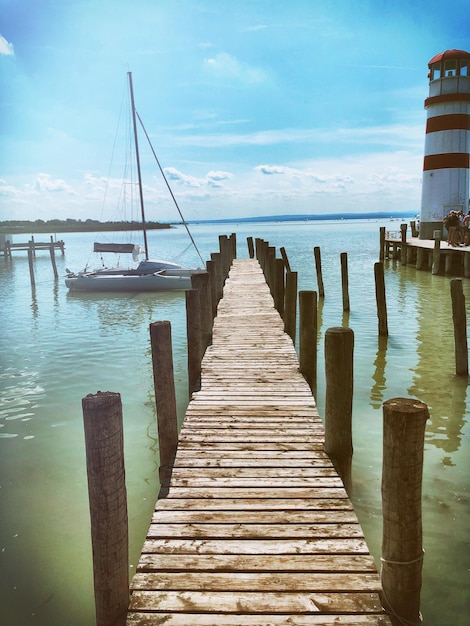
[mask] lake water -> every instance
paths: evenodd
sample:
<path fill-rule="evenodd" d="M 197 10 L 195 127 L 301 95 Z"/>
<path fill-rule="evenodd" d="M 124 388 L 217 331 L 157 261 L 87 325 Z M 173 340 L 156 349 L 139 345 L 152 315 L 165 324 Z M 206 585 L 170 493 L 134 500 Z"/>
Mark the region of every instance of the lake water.
<path fill-rule="evenodd" d="M 81 295 L 69 294 L 63 280 L 66 269 L 80 270 L 88 260 L 93 268 L 98 262 L 90 255 L 94 234 L 64 234 L 65 256 L 56 255 L 60 279 L 55 283 L 48 251 L 37 253 L 35 265 L 36 288 L 31 288 L 26 252 L 15 252 L 12 261 L 0 258 L 1 329 L 0 353 L 0 623 L 12 626 L 91 626 L 94 622 L 91 546 L 81 398 L 98 390 L 119 392 L 122 398 L 125 434 L 125 454 L 129 515 L 131 574 L 137 561 L 156 498 L 158 459 L 151 359 L 147 326 L 155 320 L 171 320 L 179 417 L 183 418 L 187 397 L 184 293 Z M 277 247 L 285 246 L 292 268 L 299 272 L 299 289 L 317 289 L 312 247 L 321 247 L 326 299 L 319 304 L 318 408 L 324 415 L 324 333 L 330 326 L 349 325 L 355 332 L 353 436 L 353 501 L 375 560 L 380 563 L 382 532 L 380 485 L 382 453 L 382 402 L 393 397 L 416 397 L 429 405 L 430 415 L 426 430 L 423 487 L 423 526 L 425 551 L 421 608 L 426 626 L 467 626 L 470 612 L 470 448 L 468 379 L 455 376 L 450 280 L 389 261 L 385 265 L 389 339 L 379 341 L 375 297 L 374 264 L 378 259 L 380 225 L 399 231 L 399 222 L 346 220 L 317 222 L 198 225 L 191 228 L 204 260 L 218 249 L 218 234 L 237 233 L 238 257 L 247 257 L 246 236 L 261 237 Z M 187 234 L 180 226 L 169 231 L 150 231 L 149 242 L 153 257 L 169 258 L 187 246 Z M 350 314 L 342 312 L 340 252 L 348 252 Z M 187 250 L 181 261 L 195 264 L 198 259 Z M 466 302 L 470 301 L 470 281 L 463 279 Z"/>

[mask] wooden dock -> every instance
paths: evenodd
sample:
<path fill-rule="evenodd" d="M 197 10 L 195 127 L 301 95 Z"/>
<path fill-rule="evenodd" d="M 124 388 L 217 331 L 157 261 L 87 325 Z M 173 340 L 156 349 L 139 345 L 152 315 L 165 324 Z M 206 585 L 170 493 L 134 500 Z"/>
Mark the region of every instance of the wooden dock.
<path fill-rule="evenodd" d="M 391 625 L 381 606 L 379 577 L 354 510 L 342 483 L 323 450 L 324 430 L 310 389 L 300 373 L 295 349 L 283 326 L 257 260 L 234 260 L 214 324 L 212 344 L 207 350 L 202 363 L 201 390 L 193 394 L 182 427 L 168 495 L 158 500 L 132 585 L 126 626 L 173 626 L 382 625 Z"/>

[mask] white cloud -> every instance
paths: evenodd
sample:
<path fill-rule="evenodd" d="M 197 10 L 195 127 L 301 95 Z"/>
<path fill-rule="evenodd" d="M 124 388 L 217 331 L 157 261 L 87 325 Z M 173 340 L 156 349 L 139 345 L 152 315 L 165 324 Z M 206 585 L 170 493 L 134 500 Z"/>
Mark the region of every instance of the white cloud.
<path fill-rule="evenodd" d="M 33 189 L 38 192 L 65 192 L 69 194 L 73 194 L 75 193 L 72 187 L 63 180 L 61 179 L 54 179 L 51 175 L 43 173 L 39 173 L 36 177 L 33 183 Z"/>
<path fill-rule="evenodd" d="M 14 48 L 13 44 L 9 42 L 1 35 L 0 36 L 0 55 L 13 56 L 14 54 Z"/>
<path fill-rule="evenodd" d="M 233 176 L 231 173 L 222 171 L 209 171 L 206 176 L 202 178 L 184 174 L 175 168 L 169 167 L 164 169 L 165 174 L 169 180 L 176 181 L 186 186 L 193 188 L 216 187 L 222 187 L 222 181 L 231 179 Z"/>
<path fill-rule="evenodd" d="M 246 84 L 255 84 L 267 81 L 267 75 L 265 71 L 238 60 L 235 56 L 223 52 L 204 60 L 204 69 L 210 76 L 220 80 L 228 79 L 228 80 Z"/>

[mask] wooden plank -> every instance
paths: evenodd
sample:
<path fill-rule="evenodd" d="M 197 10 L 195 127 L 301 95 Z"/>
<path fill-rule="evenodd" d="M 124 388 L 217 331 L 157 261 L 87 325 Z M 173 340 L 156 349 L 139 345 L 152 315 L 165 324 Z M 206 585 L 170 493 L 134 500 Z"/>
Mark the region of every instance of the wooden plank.
<path fill-rule="evenodd" d="M 141 613 L 137 612 L 129 614 L 127 622 L 128 626 L 262 626 L 310 626 L 358 626 L 358 617 L 354 615 L 336 614 L 325 615 L 305 614 L 289 615 L 286 623 L 286 615 L 278 615 L 266 613 L 261 615 L 211 613 Z M 375 614 L 360 616 L 360 626 L 384 626 L 389 623 L 384 616 Z"/>

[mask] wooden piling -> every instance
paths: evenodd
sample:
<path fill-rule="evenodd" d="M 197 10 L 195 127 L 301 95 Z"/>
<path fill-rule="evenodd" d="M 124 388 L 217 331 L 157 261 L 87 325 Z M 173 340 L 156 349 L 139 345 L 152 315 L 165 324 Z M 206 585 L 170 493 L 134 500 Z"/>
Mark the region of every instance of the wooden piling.
<path fill-rule="evenodd" d="M 274 301 L 275 307 L 283 320 L 284 318 L 284 311 L 285 289 L 285 269 L 284 262 L 282 258 L 276 258 L 274 261 Z"/>
<path fill-rule="evenodd" d="M 325 407 L 325 451 L 331 459 L 344 484 L 346 491 L 350 494 L 351 486 L 351 468 L 353 451 L 352 434 L 353 371 L 353 360 L 354 334 L 352 329 L 344 327 L 328 328 L 325 334 L 325 366 L 326 384 Z"/>
<path fill-rule="evenodd" d="M 323 298 L 325 294 L 324 291 L 324 287 L 322 273 L 321 254 L 320 247 L 314 247 L 314 254 L 316 270 L 317 281 L 318 289 L 318 297 Z"/>
<path fill-rule="evenodd" d="M 461 376 L 468 376 L 468 355 L 467 326 L 465 300 L 462 285 L 462 280 L 458 278 L 453 278 L 450 284 L 451 291 L 452 311 L 454 332 L 455 360 L 456 375 Z"/>
<path fill-rule="evenodd" d="M 216 315 L 218 303 L 217 292 L 217 279 L 216 266 L 215 261 L 211 260 L 206 260 L 206 269 L 209 276 L 209 285 L 210 297 L 211 311 L 212 319 L 214 319 Z"/>
<path fill-rule="evenodd" d="M 291 272 L 291 268 L 290 265 L 286 251 L 284 247 L 281 247 L 280 249 L 280 253 L 285 265 L 286 272 Z"/>
<path fill-rule="evenodd" d="M 247 236 L 247 244 L 249 256 L 250 259 L 253 259 L 255 255 L 254 245 L 253 241 L 253 237 L 249 236 L 248 238 Z"/>
<path fill-rule="evenodd" d="M 432 275 L 436 275 L 439 273 L 440 261 L 440 233 L 438 230 L 439 236 L 434 236 L 434 247 L 432 259 Z"/>
<path fill-rule="evenodd" d="M 290 271 L 286 273 L 285 298 L 285 306 L 284 329 L 286 333 L 290 336 L 295 346 L 296 338 L 296 327 L 297 305 L 297 297 L 298 273 Z"/>
<path fill-rule="evenodd" d="M 200 291 L 195 289 L 185 291 L 186 301 L 187 342 L 188 378 L 188 384 L 189 398 L 192 397 L 193 392 L 200 390 L 201 380 L 202 344 L 200 320 Z"/>
<path fill-rule="evenodd" d="M 129 597 L 129 571 L 127 503 L 125 480 L 122 408 L 120 394 L 111 392 L 100 392 L 82 398 L 82 404 L 85 438 L 93 561 L 96 626 L 125 626 Z"/>
<path fill-rule="evenodd" d="M 30 277 L 31 285 L 33 288 L 35 285 L 35 278 L 34 273 L 33 258 L 34 254 L 33 249 L 33 244 L 30 240 L 28 248 L 28 261 Z"/>
<path fill-rule="evenodd" d="M 407 263 L 407 246 L 406 242 L 407 236 L 407 224 L 403 222 L 400 226 L 401 236 L 400 257 L 400 261 L 402 265 L 406 265 Z"/>
<path fill-rule="evenodd" d="M 50 252 L 51 262 L 53 270 L 53 272 L 55 280 L 59 279 L 58 278 L 58 273 L 55 258 L 55 250 L 53 242 L 51 236 Z"/>
<path fill-rule="evenodd" d="M 303 375 L 314 394 L 316 390 L 317 370 L 317 293 L 314 291 L 299 291 L 299 370 Z"/>
<path fill-rule="evenodd" d="M 383 262 L 378 262 L 374 264 L 375 285 L 377 309 L 378 321 L 378 332 L 379 336 L 388 336 L 388 320 L 387 315 L 386 296 Z"/>
<path fill-rule="evenodd" d="M 213 320 L 212 309 L 211 290 L 208 272 L 197 272 L 191 275 L 191 284 L 193 289 L 198 289 L 200 292 L 200 318 L 202 349 L 202 354 L 204 353 L 208 345 L 210 345 L 212 338 L 212 332 Z"/>
<path fill-rule="evenodd" d="M 427 406 L 418 400 L 403 398 L 394 398 L 383 403 L 383 459 L 382 492 L 383 522 L 382 565 L 383 607 L 389 612 L 394 626 L 401 626 L 405 624 L 418 624 L 420 620 L 420 593 L 422 581 L 422 565 L 423 559 L 421 503 L 423 456 L 425 425 L 429 414 Z"/>
<path fill-rule="evenodd" d="M 177 444 L 178 435 L 176 401 L 172 350 L 171 325 L 169 321 L 159 321 L 150 324 L 150 333 L 156 405 L 160 462 L 159 473 L 161 487 L 159 497 L 165 497 L 169 486 Z"/>
<path fill-rule="evenodd" d="M 343 311 L 350 311 L 350 305 L 348 283 L 348 263 L 347 252 L 342 252 L 344 253 L 340 253 L 341 273 L 342 289 L 342 293 Z"/>
<path fill-rule="evenodd" d="M 385 254 L 386 242 L 385 243 L 386 236 L 386 232 L 385 227 L 380 227 L 380 232 L 379 230 L 380 238 L 379 260 L 379 261 L 383 262 L 385 258 Z"/>

